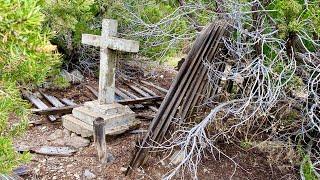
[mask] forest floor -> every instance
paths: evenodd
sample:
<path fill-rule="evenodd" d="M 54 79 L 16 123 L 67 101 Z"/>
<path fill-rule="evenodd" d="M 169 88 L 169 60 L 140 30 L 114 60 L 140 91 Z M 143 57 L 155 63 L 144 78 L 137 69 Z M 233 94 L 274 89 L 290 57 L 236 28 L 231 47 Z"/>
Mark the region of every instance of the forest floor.
<path fill-rule="evenodd" d="M 80 148 L 76 153 L 71 156 L 66 157 L 54 156 L 49 156 L 37 154 L 32 154 L 32 160 L 26 165 L 30 170 L 27 175 L 22 176 L 25 179 L 88 179 L 90 175 L 96 179 L 161 179 L 166 172 L 173 166 L 165 161 L 161 161 L 161 154 L 152 154 L 144 166 L 135 170 L 128 176 L 124 176 L 124 171 L 130 162 L 136 147 L 136 141 L 142 138 L 143 134 L 133 134 L 128 132 L 121 135 L 109 137 L 107 139 L 107 145 L 115 160 L 105 166 L 100 165 L 96 157 L 96 152 L 93 145 L 92 139 L 90 139 L 90 144 L 86 147 Z M 281 168 L 277 165 L 273 164 L 268 160 L 269 154 L 260 150 L 255 148 L 246 150 L 235 144 L 220 143 L 219 146 L 224 153 L 233 159 L 234 162 L 221 155 L 219 161 L 209 157 L 205 158 L 198 169 L 198 178 L 201 179 L 266 179 L 297 179 L 297 171 L 290 168 Z M 60 120 L 54 123 L 48 121 L 46 116 L 32 115 L 30 120 L 39 122 L 43 122 L 40 125 L 30 126 L 25 135 L 15 140 L 15 146 L 19 149 L 27 149 L 31 147 L 54 146 L 54 142 L 47 139 L 59 129 L 64 131 Z M 49 92 L 58 97 L 66 97 L 73 100 L 78 103 L 82 103 L 96 98 L 84 85 L 89 85 L 97 88 L 98 80 L 94 78 L 86 78 L 84 82 L 62 90 L 50 90 Z M 175 70 L 165 67 L 160 68 L 156 67 L 148 75 L 153 75 L 147 80 L 168 89 L 175 75 Z M 144 120 L 138 129 L 147 129 L 150 122 Z M 151 110 L 142 110 L 140 113 L 152 114 Z M 89 176 L 84 172 L 90 172 Z M 186 179 L 189 179 L 187 174 Z M 238 164 L 236 167 L 235 162 Z"/>

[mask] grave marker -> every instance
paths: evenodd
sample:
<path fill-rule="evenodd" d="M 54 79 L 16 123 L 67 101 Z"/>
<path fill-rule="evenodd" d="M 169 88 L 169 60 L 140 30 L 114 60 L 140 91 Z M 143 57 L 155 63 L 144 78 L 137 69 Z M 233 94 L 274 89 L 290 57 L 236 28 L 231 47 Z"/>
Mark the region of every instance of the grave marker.
<path fill-rule="evenodd" d="M 130 52 L 135 53 L 139 51 L 139 42 L 125 39 L 117 38 L 117 28 L 118 24 L 116 20 L 104 19 L 102 22 L 102 31 L 101 36 L 86 34 L 82 34 L 82 43 L 93 46 L 100 47 L 100 63 L 99 88 L 98 101 L 87 102 L 81 107 L 74 108 L 71 115 L 66 115 L 62 117 L 64 127 L 69 130 L 81 135 L 85 137 L 93 135 L 93 124 L 94 120 L 100 117 L 103 118 L 106 123 L 105 129 L 106 134 L 119 134 L 124 132 L 132 127 L 136 126 L 141 122 L 137 120 L 136 121 L 134 113 L 128 106 L 124 106 L 115 102 L 115 79 L 116 57 L 116 51 Z"/>

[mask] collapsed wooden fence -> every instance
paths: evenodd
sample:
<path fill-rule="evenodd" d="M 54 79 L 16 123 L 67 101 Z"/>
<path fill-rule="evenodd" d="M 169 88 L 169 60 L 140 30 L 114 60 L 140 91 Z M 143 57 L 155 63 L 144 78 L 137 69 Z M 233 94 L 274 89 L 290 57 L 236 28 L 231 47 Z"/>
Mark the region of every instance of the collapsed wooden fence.
<path fill-rule="evenodd" d="M 160 105 L 167 90 L 152 83 L 144 81 L 138 82 L 122 81 L 121 86 L 115 89 L 117 102 L 124 105 L 128 105 L 133 108 L 148 108 L 155 112 L 159 111 L 158 110 L 158 105 Z M 33 113 L 41 115 L 47 115 L 50 121 L 56 121 L 61 115 L 71 113 L 74 108 L 81 106 L 81 104 L 76 104 L 73 100 L 66 98 L 58 98 L 42 91 L 38 91 L 37 94 L 25 91 L 22 92 L 25 99 L 29 100 L 37 109 L 31 109 Z M 98 91 L 93 87 L 89 85 L 84 85 L 97 99 L 98 95 Z"/>
<path fill-rule="evenodd" d="M 145 158 L 148 155 L 150 148 L 148 148 L 156 143 L 161 143 L 167 133 L 170 126 L 172 125 L 173 119 L 180 119 L 180 121 L 184 121 L 188 115 L 192 112 L 194 106 L 199 103 L 202 94 L 208 94 L 209 96 L 213 93 L 216 93 L 216 90 L 212 88 L 208 88 L 207 67 L 204 65 L 204 61 L 213 61 L 214 57 L 218 50 L 222 36 L 224 35 L 226 27 L 226 23 L 219 21 L 208 26 L 200 35 L 194 43 L 192 48 L 185 60 L 159 109 L 148 130 L 148 131 L 134 156 L 131 161 L 126 173 L 127 175 L 131 169 L 139 166 L 143 163 Z M 223 71 L 222 67 L 221 71 Z"/>

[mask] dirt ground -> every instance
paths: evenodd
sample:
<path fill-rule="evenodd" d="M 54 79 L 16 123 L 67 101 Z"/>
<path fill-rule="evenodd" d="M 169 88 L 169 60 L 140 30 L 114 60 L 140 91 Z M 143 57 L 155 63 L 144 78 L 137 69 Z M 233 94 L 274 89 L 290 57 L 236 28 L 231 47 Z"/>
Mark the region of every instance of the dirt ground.
<path fill-rule="evenodd" d="M 115 160 L 104 167 L 98 162 L 92 140 L 89 146 L 79 149 L 74 155 L 66 157 L 40 155 L 38 154 L 32 154 L 32 161 L 25 165 L 31 170 L 28 174 L 23 176 L 24 179 L 86 179 L 84 172 L 89 171 L 96 177 L 93 179 L 108 179 L 112 180 L 121 179 L 161 179 L 165 173 L 172 167 L 165 162 L 161 161 L 159 154 L 153 154 L 142 168 L 136 169 L 128 176 L 124 176 L 124 171 L 130 162 L 136 147 L 135 146 L 137 140 L 141 139 L 142 134 L 133 134 L 128 132 L 124 134 L 107 138 L 107 145 Z M 216 160 L 212 157 L 208 157 L 204 159 L 199 168 L 198 175 L 199 179 L 260 179 L 297 179 L 297 170 L 281 170 L 276 166 L 267 162 L 267 154 L 256 149 L 244 150 L 233 144 L 225 144 L 221 143 L 219 146 L 223 152 L 233 159 L 240 167 L 236 167 L 234 163 L 229 159 L 223 156 Z M 48 140 L 49 136 L 59 129 L 63 129 L 61 121 L 53 123 L 48 120 L 46 116 L 42 116 L 32 115 L 31 121 L 43 122 L 40 125 L 30 126 L 25 135 L 15 140 L 15 146 L 19 149 L 27 149 L 33 147 L 37 147 L 55 145 L 54 142 Z M 67 89 L 61 90 L 51 90 L 47 92 L 58 97 L 66 97 L 74 100 L 75 102 L 80 103 L 94 99 L 95 97 L 84 85 L 88 84 L 93 87 L 97 87 L 97 79 L 93 78 L 87 78 L 82 84 L 74 85 Z M 175 74 L 172 69 L 168 72 L 160 70 L 142 76 L 147 80 L 166 88 L 169 88 L 171 82 Z M 147 129 L 150 121 L 144 121 L 139 129 Z M 144 110 L 136 113 L 142 113 L 153 114 L 149 110 Z M 186 179 L 191 179 L 187 174 Z"/>

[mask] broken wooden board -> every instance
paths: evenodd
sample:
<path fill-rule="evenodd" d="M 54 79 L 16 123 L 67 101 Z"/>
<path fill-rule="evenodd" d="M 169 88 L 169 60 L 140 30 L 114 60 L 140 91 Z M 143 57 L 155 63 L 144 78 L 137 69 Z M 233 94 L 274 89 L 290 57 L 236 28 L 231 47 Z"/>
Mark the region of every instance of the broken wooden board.
<path fill-rule="evenodd" d="M 54 107 L 43 109 L 33 109 L 31 110 L 32 112 L 33 113 L 41 115 L 60 114 L 66 114 L 71 113 L 73 109 L 82 106 L 80 105 L 72 105 L 70 106 L 58 107 Z M 122 100 L 117 101 L 117 103 L 124 105 L 144 104 L 148 104 L 163 100 L 163 97 L 157 96 L 155 97 L 150 97 L 134 99 Z"/>
<path fill-rule="evenodd" d="M 49 107 L 45 104 L 37 97 L 28 92 L 24 91 L 22 91 L 23 96 L 27 99 L 38 108 L 43 110 L 44 109 L 48 109 Z M 58 119 L 55 116 L 51 115 L 50 115 L 47 117 L 51 120 L 49 121 L 55 121 Z"/>

